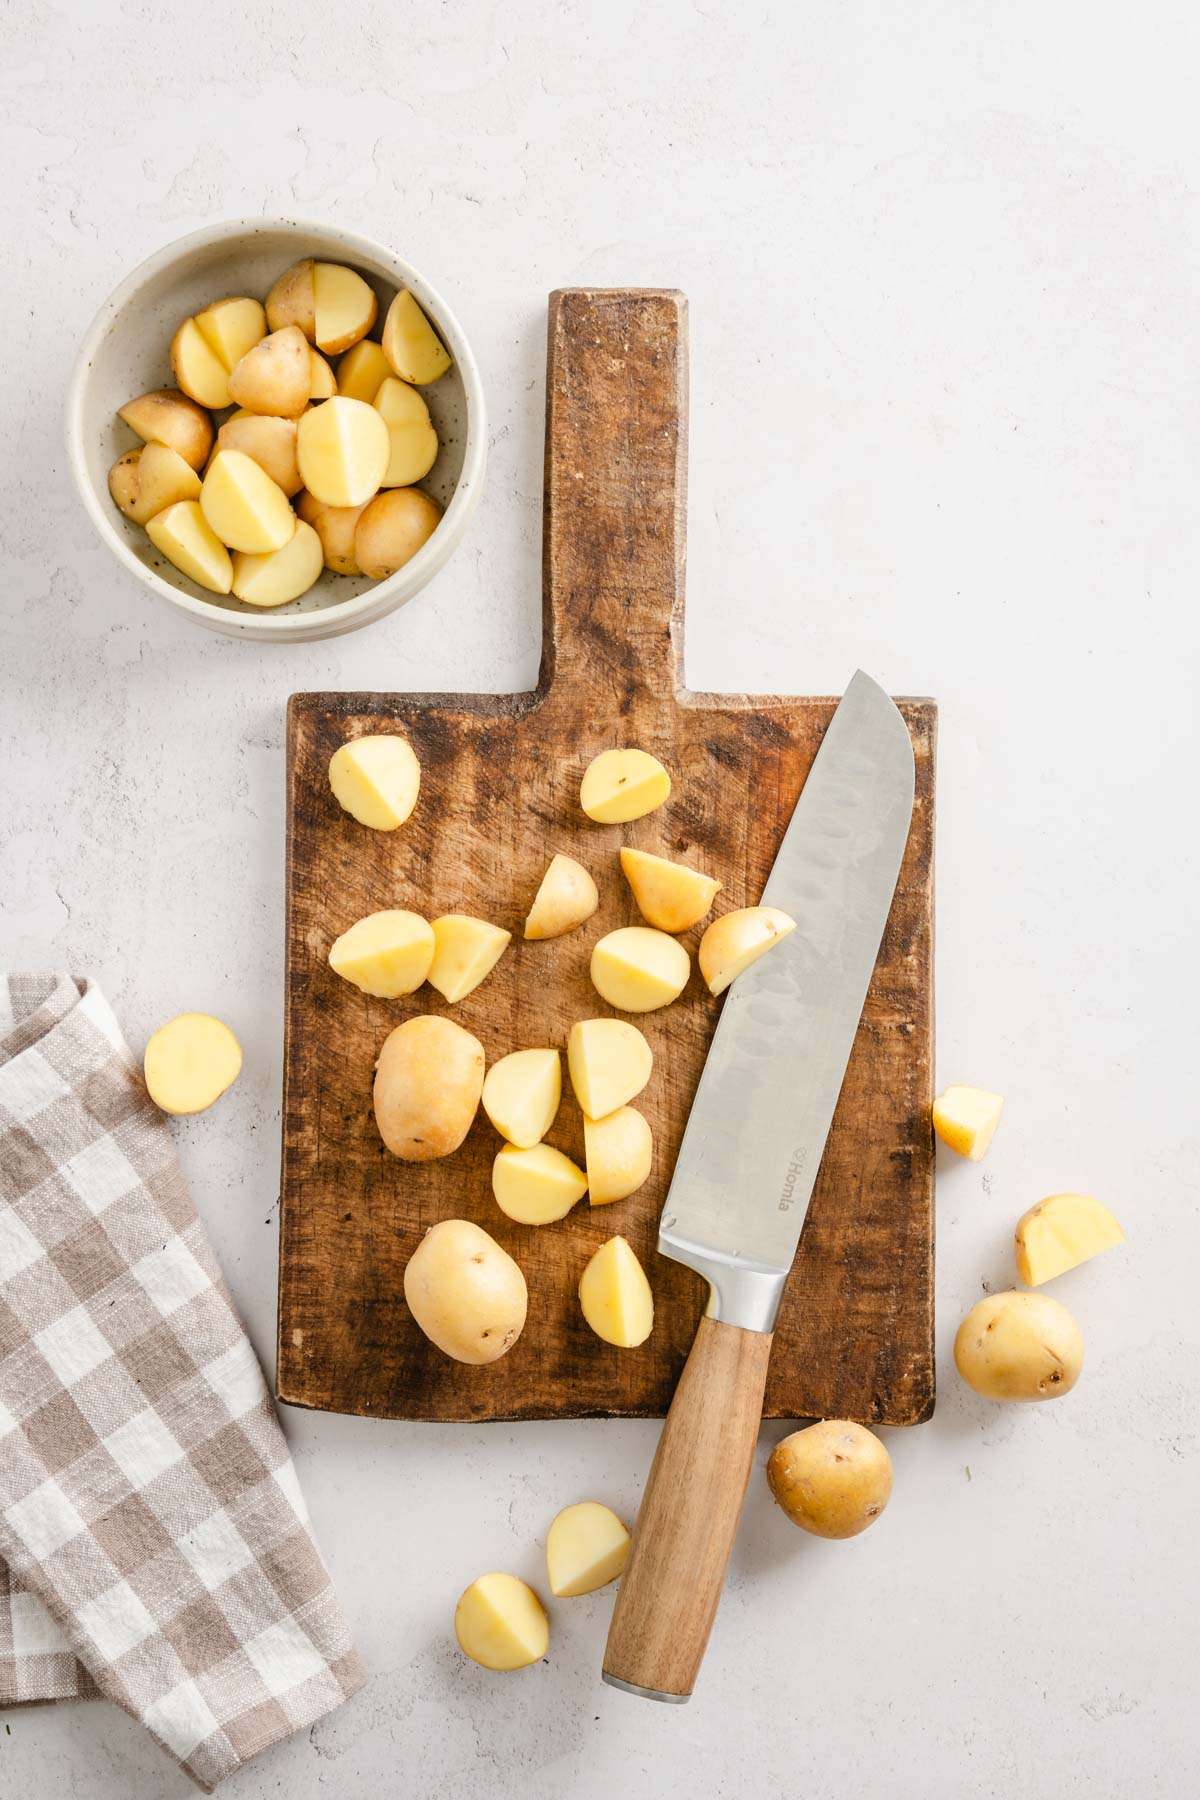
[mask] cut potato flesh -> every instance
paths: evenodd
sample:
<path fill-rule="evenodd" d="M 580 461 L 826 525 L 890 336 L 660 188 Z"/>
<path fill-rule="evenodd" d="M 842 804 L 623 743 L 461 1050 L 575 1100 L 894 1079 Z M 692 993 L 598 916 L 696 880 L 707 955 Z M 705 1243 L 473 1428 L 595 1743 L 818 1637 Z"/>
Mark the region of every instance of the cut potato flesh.
<path fill-rule="evenodd" d="M 229 370 L 204 336 L 193 318 L 189 318 L 178 328 L 170 347 L 170 362 L 176 381 L 183 392 L 200 405 L 211 410 L 220 409 L 230 404 L 228 382 Z"/>
<path fill-rule="evenodd" d="M 167 559 L 184 574 L 201 586 L 219 594 L 228 594 L 232 589 L 233 569 L 228 550 L 211 529 L 201 509 L 199 501 L 182 501 L 171 506 L 147 522 L 146 528 L 149 538 Z"/>
<path fill-rule="evenodd" d="M 188 462 L 167 445 L 151 442 L 119 459 L 110 472 L 109 483 L 113 497 L 126 516 L 140 525 L 146 525 L 149 520 L 175 503 L 198 498 L 201 488 L 200 478 Z"/>
<path fill-rule="evenodd" d="M 599 1120 L 584 1117 L 584 1141 L 590 1204 L 594 1207 L 619 1201 L 634 1193 L 647 1179 L 652 1165 L 653 1143 L 651 1128 L 642 1114 L 627 1104 Z"/>
<path fill-rule="evenodd" d="M 218 448 L 241 450 L 252 458 L 288 497 L 295 495 L 302 485 L 296 456 L 297 422 L 291 418 L 266 416 L 243 411 L 233 415 L 220 426 L 217 437 Z"/>
<path fill-rule="evenodd" d="M 1125 1240 L 1123 1229 L 1112 1213 L 1091 1195 L 1063 1193 L 1050 1196 L 1031 1208 L 1018 1223 L 1014 1237 L 1018 1278 L 1029 1286 L 1037 1287 Z"/>
<path fill-rule="evenodd" d="M 511 933 L 477 917 L 451 913 L 433 921 L 436 949 L 428 980 L 451 1004 L 461 1000 L 477 988 L 493 969 L 510 941 Z"/>
<path fill-rule="evenodd" d="M 676 933 L 688 930 L 708 913 L 722 883 L 682 864 L 625 846 L 620 852 L 620 864 L 640 912 L 650 925 L 662 931 Z"/>
<path fill-rule="evenodd" d="M 145 442 L 162 443 L 172 448 L 195 470 L 200 470 L 207 460 L 213 443 L 213 428 L 207 412 L 184 394 L 172 389 L 161 389 L 144 394 L 119 409 L 118 416 Z"/>
<path fill-rule="evenodd" d="M 624 1348 L 636 1347 L 647 1339 L 653 1327 L 653 1298 L 649 1283 L 635 1253 L 623 1237 L 615 1236 L 600 1247 L 589 1261 L 580 1280 L 579 1299 L 585 1319 L 594 1332 L 607 1343 Z"/>
<path fill-rule="evenodd" d="M 595 1019 L 578 1022 L 572 1026 L 568 1042 L 568 1066 L 575 1096 L 584 1114 L 594 1120 L 603 1118 L 623 1106 L 644 1088 L 650 1077 L 654 1060 L 649 1045 L 637 1027 L 623 1020 Z"/>
<path fill-rule="evenodd" d="M 285 495 L 254 459 L 241 451 L 221 448 L 215 454 L 204 477 L 199 504 L 212 531 L 228 548 L 258 554 L 278 550 L 288 543 L 296 530 L 296 518 Z"/>
<path fill-rule="evenodd" d="M 617 929 L 598 940 L 593 949 L 590 966 L 592 982 L 604 1000 L 620 1010 L 639 1013 L 654 1010 L 673 1002 L 685 988 L 690 972 L 690 957 L 678 940 L 652 928 L 635 926 Z"/>
<path fill-rule="evenodd" d="M 310 346 L 310 372 L 309 401 L 318 402 L 331 397 L 338 391 L 336 378 L 331 366 L 322 355 Z"/>
<path fill-rule="evenodd" d="M 291 324 L 297 326 L 311 343 L 314 339 L 315 331 L 314 298 L 314 259 L 306 258 L 289 267 L 277 280 L 267 294 L 265 306 L 267 322 L 273 332 Z"/>
<path fill-rule="evenodd" d="M 380 345 L 370 339 L 363 339 L 346 352 L 339 362 L 337 372 L 337 390 L 339 394 L 370 404 L 375 403 L 382 384 L 392 377 L 392 371 Z"/>
<path fill-rule="evenodd" d="M 382 337 L 382 347 L 393 372 L 404 381 L 423 386 L 434 382 L 451 367 L 451 358 L 421 308 L 408 290 L 402 290 L 394 297 L 386 316 Z"/>
<path fill-rule="evenodd" d="M 459 1598 L 455 1613 L 455 1635 L 460 1648 L 472 1661 L 489 1670 L 506 1672 L 524 1668 L 542 1660 L 549 1647 L 549 1622 L 537 1595 L 522 1580 L 505 1573 L 490 1573 L 476 1579 Z"/>
<path fill-rule="evenodd" d="M 576 928 L 594 914 L 600 902 L 595 883 L 588 871 L 574 859 L 557 852 L 550 862 L 525 921 L 524 936 L 526 940 L 543 940 L 558 937 Z"/>
<path fill-rule="evenodd" d="M 497 1154 L 493 1167 L 493 1193 L 502 1211 L 516 1222 L 533 1226 L 554 1222 L 564 1218 L 587 1191 L 587 1176 L 563 1152 L 539 1142 L 528 1149 L 509 1144 Z"/>
<path fill-rule="evenodd" d="M 219 300 L 195 315 L 196 326 L 228 373 L 250 348 L 264 337 L 267 331 L 266 315 L 262 304 L 254 298 L 242 296 Z"/>
<path fill-rule="evenodd" d="M 184 1012 L 153 1034 L 145 1050 L 144 1071 L 149 1096 L 163 1111 L 181 1115 L 198 1113 L 213 1104 L 232 1084 L 242 1067 L 242 1053 L 237 1038 L 225 1024 L 210 1015 Z"/>
<path fill-rule="evenodd" d="M 736 977 L 795 929 L 795 921 L 779 909 L 767 905 L 734 910 L 714 921 L 703 934 L 698 951 L 698 960 L 702 976 L 714 996 L 724 991 Z"/>
<path fill-rule="evenodd" d="M 379 494 L 365 507 L 355 528 L 354 555 L 362 573 L 375 580 L 385 579 L 407 563 L 431 537 L 441 519 L 441 510 L 435 501 L 418 488 L 390 488 Z"/>
<path fill-rule="evenodd" d="M 303 415 L 298 430 L 298 462 L 305 487 L 323 504 L 338 507 L 361 506 L 377 492 L 391 456 L 388 428 L 380 415 L 368 404 L 342 396 L 336 396 Z"/>
<path fill-rule="evenodd" d="M 420 784 L 420 763 L 406 739 L 390 733 L 360 737 L 344 744 L 334 753 L 329 765 L 329 780 L 336 799 L 357 821 L 375 830 L 391 831 L 404 824 L 416 805 Z"/>
<path fill-rule="evenodd" d="M 392 999 L 414 992 L 426 979 L 433 959 L 435 944 L 433 930 L 424 918 L 411 911 L 392 909 L 369 914 L 336 939 L 327 958 L 331 969 L 368 995 Z"/>
<path fill-rule="evenodd" d="M 324 555 L 321 541 L 315 530 L 303 521 L 297 521 L 292 539 L 279 550 L 260 554 L 238 553 L 234 556 L 232 588 L 234 595 L 245 603 L 264 608 L 277 607 L 298 598 L 310 589 L 320 576 L 324 565 Z"/>
<path fill-rule="evenodd" d="M 255 343 L 232 369 L 228 379 L 228 396 L 231 401 L 251 413 L 276 417 L 295 418 L 306 412 L 312 381 L 311 350 L 302 331 L 297 326 L 287 326 Z"/>
<path fill-rule="evenodd" d="M 578 1597 L 597 1590 L 620 1576 L 624 1571 L 630 1548 L 630 1533 L 618 1516 L 604 1504 L 589 1501 L 577 1503 L 562 1510 L 553 1521 L 547 1537 L 546 1552 L 548 1578 L 551 1591 L 556 1597 Z"/>
<path fill-rule="evenodd" d="M 624 823 L 643 817 L 666 802 L 671 790 L 670 776 L 658 759 L 639 749 L 609 749 L 595 757 L 586 770 L 581 784 L 580 801 L 586 815 L 598 823 Z"/>
<path fill-rule="evenodd" d="M 390 443 L 389 463 L 381 484 L 383 488 L 406 487 L 422 479 L 433 466 L 438 454 L 438 441 L 423 398 L 416 389 L 390 375 L 381 384 L 372 402 L 388 426 Z"/>
<path fill-rule="evenodd" d="M 517 1051 L 503 1057 L 489 1069 L 483 1086 L 482 1105 L 493 1125 L 510 1144 L 525 1148 L 537 1145 L 549 1129 L 558 1111 L 561 1099 L 561 1059 L 558 1050 L 549 1048 Z"/>
<path fill-rule="evenodd" d="M 932 1112 L 932 1120 L 935 1132 L 950 1148 L 971 1161 L 981 1161 L 989 1146 L 1002 1113 L 1004 1103 L 1002 1095 L 965 1086 L 951 1086 L 935 1099 Z"/>
<path fill-rule="evenodd" d="M 365 336 L 376 318 L 378 305 L 374 291 L 356 271 L 339 264 L 317 262 L 314 266 L 313 279 L 315 344 L 325 354 L 337 354 L 348 349 Z"/>

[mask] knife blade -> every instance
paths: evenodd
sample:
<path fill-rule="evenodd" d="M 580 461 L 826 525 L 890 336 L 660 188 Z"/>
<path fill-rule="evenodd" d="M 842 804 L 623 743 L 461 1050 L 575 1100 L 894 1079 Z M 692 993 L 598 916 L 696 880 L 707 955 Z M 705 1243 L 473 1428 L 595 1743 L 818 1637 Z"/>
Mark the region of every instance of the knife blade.
<path fill-rule="evenodd" d="M 833 715 L 788 825 L 762 898 L 795 918 L 797 929 L 738 977 L 727 995 L 692 1107 L 660 1223 L 659 1250 L 699 1272 L 710 1284 L 710 1300 L 671 1405 L 646 1486 L 609 1634 L 603 1672 L 605 1682 L 646 1698 L 688 1700 L 707 1645 L 738 1523 L 759 1427 L 774 1322 L 807 1211 L 893 898 L 909 830 L 914 796 L 914 758 L 907 728 L 894 703 L 870 677 L 858 670 Z"/>

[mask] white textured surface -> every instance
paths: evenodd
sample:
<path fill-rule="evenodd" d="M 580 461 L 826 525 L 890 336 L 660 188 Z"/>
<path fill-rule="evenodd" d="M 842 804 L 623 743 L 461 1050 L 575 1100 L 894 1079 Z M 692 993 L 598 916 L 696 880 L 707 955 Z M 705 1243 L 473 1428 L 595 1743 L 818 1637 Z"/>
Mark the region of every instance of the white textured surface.
<path fill-rule="evenodd" d="M 1009 1110 L 984 1168 L 943 1163 L 939 1189 L 940 1409 L 928 1427 L 892 1438 L 897 1493 L 883 1522 L 846 1546 L 801 1539 L 753 1479 L 747 1519 L 701 1689 L 687 1709 L 649 1708 L 598 1684 L 608 1595 L 557 1605 L 550 1665 L 508 1680 L 483 1676 L 451 1648 L 450 1607 L 470 1576 L 495 1565 L 538 1576 L 538 1540 L 559 1504 L 592 1494 L 632 1514 L 656 1433 L 636 1423 L 446 1430 L 294 1414 L 286 1420 L 316 1523 L 374 1673 L 361 1699 L 238 1778 L 239 1795 L 475 1797 L 912 1796 L 1103 1800 L 1194 1791 L 1199 1376 L 1196 1313 L 1195 830 L 1197 527 L 1197 24 L 1190 4 L 963 0 L 693 7 L 607 2 L 193 7 L 10 1 L 0 18 L 5 427 L 2 437 L 0 949 L 6 960 L 83 968 L 100 978 L 135 1042 L 183 1006 L 217 1010 L 246 1044 L 246 1073 L 217 1111 L 179 1130 L 188 1175 L 264 1357 L 273 1340 L 280 1037 L 283 701 L 295 687 L 525 687 L 536 670 L 544 293 L 568 282 L 679 284 L 693 301 L 690 674 L 696 685 L 830 692 L 861 662 L 892 688 L 941 700 L 938 1075 L 1002 1088 Z M 356 637 L 284 652 L 211 638 L 154 608 L 103 554 L 69 488 L 60 439 L 61 395 L 80 330 L 121 272 L 165 240 L 215 217 L 292 209 L 390 239 L 446 292 L 480 355 L 494 419 L 488 491 L 466 547 L 411 609 Z M 1061 1405 L 1000 1412 L 960 1388 L 947 1355 L 957 1317 L 986 1284 L 1008 1281 L 1011 1221 L 1032 1199 L 1066 1185 L 1095 1189 L 1127 1223 L 1129 1246 L 1057 1284 L 1089 1339 L 1083 1385 Z M 115 1710 L 92 1705 L 9 1713 L 0 1732 L 0 1789 L 33 1800 L 184 1796 L 193 1790 Z"/>

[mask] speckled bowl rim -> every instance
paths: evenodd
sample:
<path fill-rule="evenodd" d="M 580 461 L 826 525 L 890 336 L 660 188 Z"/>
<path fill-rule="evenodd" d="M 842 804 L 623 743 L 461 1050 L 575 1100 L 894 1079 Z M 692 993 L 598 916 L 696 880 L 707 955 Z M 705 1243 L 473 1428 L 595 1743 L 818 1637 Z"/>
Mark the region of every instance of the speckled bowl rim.
<path fill-rule="evenodd" d="M 419 271 L 374 239 L 317 221 L 274 217 L 227 220 L 184 236 L 150 255 L 123 279 L 102 304 L 85 335 L 69 383 L 66 410 L 66 442 L 72 477 L 94 527 L 119 560 L 140 582 L 196 622 L 230 636 L 261 641 L 303 640 L 338 635 L 383 617 L 413 597 L 444 566 L 461 541 L 482 492 L 487 443 L 485 401 L 478 366 L 461 326 L 443 299 Z M 425 546 L 398 573 L 346 600 L 297 614 L 238 614 L 190 595 L 170 584 L 137 557 L 110 517 L 107 493 L 101 498 L 88 475 L 83 416 L 88 377 L 103 340 L 137 290 L 181 257 L 210 246 L 274 231 L 338 242 L 348 259 L 381 264 L 394 278 L 396 287 L 408 286 L 434 322 L 460 372 L 466 408 L 466 435 L 461 473 L 442 520 Z"/>

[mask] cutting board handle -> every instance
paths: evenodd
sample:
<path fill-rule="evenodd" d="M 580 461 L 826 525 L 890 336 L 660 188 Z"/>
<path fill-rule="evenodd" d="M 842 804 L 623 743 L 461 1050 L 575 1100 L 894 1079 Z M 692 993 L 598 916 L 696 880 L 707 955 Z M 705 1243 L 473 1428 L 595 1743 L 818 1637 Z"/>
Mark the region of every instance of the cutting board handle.
<path fill-rule="evenodd" d="M 687 430 L 687 300 L 674 290 L 577 288 L 554 291 L 549 302 L 543 553 L 543 643 L 539 693 L 552 688 L 579 709 L 583 722 L 608 720 L 628 712 L 639 692 L 663 699 L 681 689 L 686 528 Z"/>
<path fill-rule="evenodd" d="M 676 1390 L 650 1472 L 634 1532 L 630 1557 L 617 1598 L 603 1662 L 606 1681 L 664 1701 L 681 1701 L 689 1698 L 709 1639 L 741 1513 L 762 1414 L 772 1337 L 703 1317 Z"/>

